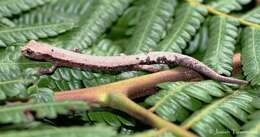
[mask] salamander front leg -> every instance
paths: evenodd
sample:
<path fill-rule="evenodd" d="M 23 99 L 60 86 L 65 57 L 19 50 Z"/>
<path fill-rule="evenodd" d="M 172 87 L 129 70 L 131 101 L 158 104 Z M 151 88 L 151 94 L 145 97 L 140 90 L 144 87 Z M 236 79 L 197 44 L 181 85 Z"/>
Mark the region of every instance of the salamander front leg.
<path fill-rule="evenodd" d="M 58 67 L 59 67 L 58 63 L 54 63 L 50 68 L 40 68 L 38 72 L 40 75 L 49 75 L 53 74 Z"/>

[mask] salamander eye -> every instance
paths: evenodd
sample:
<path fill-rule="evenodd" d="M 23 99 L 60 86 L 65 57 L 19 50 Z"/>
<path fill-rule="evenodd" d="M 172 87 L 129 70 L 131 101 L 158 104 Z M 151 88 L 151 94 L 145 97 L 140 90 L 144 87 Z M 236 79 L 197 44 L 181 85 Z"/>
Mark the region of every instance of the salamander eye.
<path fill-rule="evenodd" d="M 23 55 L 29 56 L 33 54 L 33 51 L 26 49 L 24 50 L 22 50 Z"/>

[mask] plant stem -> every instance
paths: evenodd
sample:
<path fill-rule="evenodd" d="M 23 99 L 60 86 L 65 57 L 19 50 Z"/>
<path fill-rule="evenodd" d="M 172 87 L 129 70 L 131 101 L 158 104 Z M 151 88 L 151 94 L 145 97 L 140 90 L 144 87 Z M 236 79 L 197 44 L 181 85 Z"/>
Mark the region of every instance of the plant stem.
<path fill-rule="evenodd" d="M 130 79 L 117 82 L 99 86 L 90 88 L 80 89 L 71 91 L 57 92 L 55 94 L 55 100 L 57 101 L 68 100 L 83 100 L 89 102 L 101 104 L 106 100 L 106 96 L 111 93 L 117 91 L 126 95 L 131 98 L 135 98 L 144 96 L 149 94 L 154 93 L 154 91 L 150 89 L 155 86 L 159 83 L 170 81 L 182 81 L 194 79 L 202 79 L 202 76 L 201 76 L 196 72 L 190 69 L 184 68 L 176 68 L 176 69 L 158 72 L 159 73 L 154 73 Z M 149 89 L 151 90 L 146 90 Z"/>
<path fill-rule="evenodd" d="M 257 28 L 260 28 L 260 25 L 253 23 L 243 19 L 244 18 L 241 18 L 229 15 L 225 13 L 223 13 L 207 5 L 202 4 L 196 0 L 185 0 L 193 6 L 198 6 L 203 7 L 207 9 L 209 13 L 219 16 L 221 16 L 233 19 L 239 20 L 240 23 L 246 26 Z"/>
<path fill-rule="evenodd" d="M 256 0 L 256 4 L 259 5 L 260 5 L 260 0 Z"/>
<path fill-rule="evenodd" d="M 232 64 L 232 68 L 233 68 L 232 72 L 232 76 L 235 76 L 241 73 L 242 71 L 241 67 L 242 69 L 241 59 L 241 54 L 240 53 L 236 53 L 235 55 L 234 53 Z"/>
<path fill-rule="evenodd" d="M 178 136 L 183 137 L 193 137 L 197 136 L 188 131 L 180 127 L 161 118 L 145 109 L 137 104 L 131 100 L 125 95 L 121 93 L 116 93 L 110 95 L 108 102 L 112 108 L 114 108 L 123 111 L 136 118 L 149 125 L 151 125 L 155 127 L 156 128 L 166 128 L 171 132 Z"/>

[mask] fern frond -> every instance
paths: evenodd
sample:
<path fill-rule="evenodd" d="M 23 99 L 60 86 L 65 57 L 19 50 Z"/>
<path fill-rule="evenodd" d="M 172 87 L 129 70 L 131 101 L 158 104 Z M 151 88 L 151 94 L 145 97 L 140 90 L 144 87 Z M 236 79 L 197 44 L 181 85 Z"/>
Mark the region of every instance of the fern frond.
<path fill-rule="evenodd" d="M 110 83 L 135 77 L 140 76 L 146 74 L 142 72 L 126 72 L 118 74 L 112 75 L 113 74 L 94 73 L 90 72 L 86 72 L 78 70 L 70 70 L 63 69 L 58 71 L 53 74 L 50 78 L 46 79 L 47 78 L 43 79 L 40 80 L 48 81 L 48 84 L 40 87 L 44 87 L 46 86 L 54 90 L 60 91 L 78 89 L 83 88 L 96 86 Z"/>
<path fill-rule="evenodd" d="M 238 137 L 250 137 L 248 136 L 252 137 L 256 137 L 260 136 L 260 119 L 259 117 L 260 113 L 259 108 L 260 110 L 260 105 L 259 98 L 258 98 L 253 101 L 253 105 L 259 110 L 248 116 L 249 121 L 245 123 L 246 124 L 242 126 L 240 132 L 239 130 L 238 134 L 239 132 Z"/>
<path fill-rule="evenodd" d="M 48 78 L 44 77 L 39 80 L 47 81 L 49 81 L 40 87 L 44 87 L 45 86 L 51 89 L 60 91 L 78 89 L 87 87 L 91 87 L 114 82 L 131 78 L 146 74 L 143 72 L 124 72 L 119 74 L 115 74 L 97 73 L 84 71 L 76 69 L 62 68 L 58 68 L 53 75 Z"/>
<path fill-rule="evenodd" d="M 74 1 L 68 0 L 56 0 L 56 3 L 55 0 L 53 4 L 50 4 L 44 7 L 43 9 L 48 9 L 52 10 L 56 12 L 61 12 L 65 13 L 69 15 L 78 15 L 78 16 L 86 14 L 87 11 L 88 13 L 89 7 L 91 4 L 93 0 L 72 0 Z"/>
<path fill-rule="evenodd" d="M 260 7 L 257 7 L 247 13 L 240 18 L 242 19 L 253 23 L 260 24 Z"/>
<path fill-rule="evenodd" d="M 43 38 L 52 37 L 70 30 L 75 27 L 74 23 L 70 22 L 66 22 L 68 23 L 60 23 L 48 24 L 31 26 L 22 26 L 18 27 L 6 28 L 0 30 L 0 47 L 6 47 L 9 45 L 17 43 L 21 43 L 25 42 L 29 40 L 36 40 L 40 38 Z"/>
<path fill-rule="evenodd" d="M 22 104 L 18 105 L 18 104 L 10 106 L 4 106 L 0 107 L 0 115 L 1 115 L 0 119 L 0 123 L 20 123 L 32 121 L 35 118 L 56 118 L 58 114 L 66 114 L 70 112 L 72 110 L 86 110 L 89 108 L 86 104 L 85 102 L 75 101 L 67 101 L 65 102 L 59 102 L 47 103 L 27 104 Z M 35 116 L 33 115 L 34 113 L 35 115 Z"/>
<path fill-rule="evenodd" d="M 25 123 L 11 124 L 6 124 L 5 126 L 1 126 L 0 131 L 1 129 L 1 133 L 7 133 L 5 132 L 16 130 L 16 131 L 18 130 L 22 131 L 20 130 L 30 130 L 39 129 L 50 128 L 54 128 L 54 126 L 46 123 L 43 123 L 39 121 L 34 121 Z"/>
<path fill-rule="evenodd" d="M 178 137 L 176 136 L 170 132 L 168 132 L 161 130 L 162 131 L 158 130 L 160 131 L 156 130 L 149 130 L 144 132 L 140 132 L 130 135 L 124 135 L 120 137 Z"/>
<path fill-rule="evenodd" d="M 32 130 L 24 131 L 11 131 L 6 133 L 2 133 L 0 136 L 1 137 L 18 137 L 16 136 L 23 137 L 120 137 L 117 134 L 116 130 L 106 126 L 98 125 L 97 126 L 89 127 L 85 126 L 79 127 L 68 127 L 52 128 L 48 128 Z"/>
<path fill-rule="evenodd" d="M 209 25 L 209 41 L 207 50 L 204 57 L 203 62 L 217 72 L 217 73 L 222 74 L 229 76 L 231 75 L 232 67 L 232 59 L 234 52 L 236 42 L 236 38 L 238 35 L 238 30 L 237 25 L 238 27 L 239 23 L 237 20 L 230 19 L 225 17 L 218 17 L 216 16 L 211 18 Z"/>
<path fill-rule="evenodd" d="M 250 0 L 219 0 L 217 1 L 213 1 L 209 3 L 209 7 L 210 6 L 217 10 L 221 12 L 228 13 L 232 11 L 237 11 L 242 9 L 242 6 L 247 4 L 252 1 Z"/>
<path fill-rule="evenodd" d="M 24 11 L 26 11 L 41 5 L 43 5 L 51 1 L 52 0 L 4 0 L 0 1 L 0 17 L 10 17 L 10 16 L 18 14 Z"/>
<path fill-rule="evenodd" d="M 260 135 L 260 121 L 259 114 L 260 116 L 260 111 L 258 111 L 249 116 L 249 122 L 248 122 L 244 125 L 242 126 L 241 131 L 237 132 L 239 133 L 238 137 L 259 137 Z"/>
<path fill-rule="evenodd" d="M 55 73 L 48 78 L 47 78 L 49 82 L 45 85 L 54 90 L 60 90 L 58 91 L 69 90 L 78 89 L 86 87 L 96 86 L 100 84 L 105 84 L 113 82 L 117 80 L 117 78 L 115 74 L 114 76 L 109 74 L 95 73 L 89 72 L 76 69 L 64 68 L 60 68 L 56 70 Z"/>
<path fill-rule="evenodd" d="M 103 39 L 99 41 L 99 43 L 91 48 L 86 48 L 88 49 L 83 50 L 83 53 L 94 55 L 101 56 L 110 56 L 121 55 L 119 54 L 123 52 L 122 46 L 121 48 L 119 45 L 114 44 L 111 40 L 107 39 Z"/>
<path fill-rule="evenodd" d="M 260 35 L 260 31 L 259 29 L 251 28 L 245 28 L 242 35 L 242 44 L 243 48 L 242 49 L 242 55 L 241 53 L 242 59 L 242 63 L 244 72 L 244 76 L 245 74 L 247 80 L 251 82 L 252 85 L 259 85 L 260 83 L 260 59 L 259 55 L 260 47 L 260 41 L 259 37 Z"/>
<path fill-rule="evenodd" d="M 172 17 L 176 3 L 176 1 L 174 0 L 152 0 L 148 1 L 147 6 L 146 8 L 145 6 L 145 11 L 141 14 L 143 14 L 141 18 L 140 17 L 140 22 L 136 27 L 135 31 L 126 48 L 127 48 L 127 53 L 131 54 L 138 53 L 149 52 L 150 49 L 154 49 L 157 47 L 157 43 L 161 40 L 162 36 L 167 24 L 167 21 Z"/>
<path fill-rule="evenodd" d="M 190 5 L 187 3 L 183 3 L 177 7 L 176 16 L 174 23 L 165 38 L 159 44 L 157 48 L 157 50 L 164 51 L 170 51 L 177 52 L 181 53 L 183 49 L 185 49 L 187 45 L 187 42 L 191 40 L 192 36 L 196 34 L 197 29 L 199 28 L 201 24 L 204 20 L 204 16 L 207 14 L 207 10 L 205 8 L 201 7 L 194 7 Z"/>
<path fill-rule="evenodd" d="M 20 70 L 14 69 L 10 69 L 7 71 L 1 70 L 1 72 L 0 73 L 4 75 L 1 75 L 0 90 L 0 100 L 3 100 L 8 98 L 17 97 L 21 94 L 26 94 L 26 85 L 28 85 L 28 79 L 24 78 Z M 8 71 L 15 72 L 15 73 L 19 75 L 16 76 L 12 75 L 10 75 L 10 73 L 11 72 L 7 73 Z"/>
<path fill-rule="evenodd" d="M 135 27 L 139 22 L 140 18 L 142 17 L 142 13 L 143 13 L 145 8 L 144 4 L 139 4 L 140 2 L 138 1 L 139 3 L 136 2 L 132 4 L 134 5 L 126 9 L 122 16 L 117 20 L 116 24 L 112 26 L 111 31 L 108 35 L 108 37 L 114 40 L 119 40 L 124 38 L 128 38 L 130 35 L 131 37 L 134 32 L 136 27 Z"/>
<path fill-rule="evenodd" d="M 246 122 L 248 114 L 253 113 L 255 109 L 253 105 L 252 106 L 252 102 L 255 97 L 254 95 L 246 91 L 241 90 L 237 90 L 231 94 L 224 97 L 216 100 L 210 104 L 204 107 L 200 110 L 196 112 L 182 123 L 182 127 L 186 129 L 191 129 L 201 136 L 205 137 L 212 136 L 217 136 L 216 131 L 226 131 L 224 136 L 230 136 L 234 132 L 238 132 L 240 128 L 239 121 L 239 120 L 245 122 Z"/>
<path fill-rule="evenodd" d="M 0 27 L 14 27 L 17 25 L 9 19 L 7 18 L 2 17 L 1 19 L 0 17 Z"/>
<path fill-rule="evenodd" d="M 26 96 L 26 87 L 29 83 L 33 81 L 33 79 L 31 76 L 32 73 L 28 72 L 30 71 L 24 71 L 27 73 L 23 73 L 23 71 L 20 66 L 19 62 L 21 55 L 20 51 L 20 47 L 17 47 L 11 46 L 4 49 L 0 52 L 0 76 L 1 74 L 0 81 L 0 100 L 3 100 L 8 98 L 17 97 L 19 96 L 22 97 Z"/>
<path fill-rule="evenodd" d="M 28 89 L 26 89 L 38 79 L 37 69 L 35 69 L 35 67 L 42 66 L 47 66 L 50 64 L 44 63 L 44 64 L 34 61 L 32 61 L 28 60 L 21 55 L 21 45 L 17 45 L 15 46 L 10 46 L 6 48 L 2 48 L 0 51 L 0 76 L 1 74 L 0 81 L 0 100 L 8 100 L 13 98 L 20 99 L 27 99 L 33 97 L 34 100 L 38 102 L 44 102 L 52 100 L 52 93 L 53 92 L 48 89 L 44 88 L 40 88 L 32 89 L 31 87 Z"/>
<path fill-rule="evenodd" d="M 167 83 L 159 84 L 158 87 L 161 88 L 160 92 L 154 95 L 147 98 L 145 102 L 150 105 L 153 106 L 150 110 L 155 112 L 159 115 L 165 119 L 172 121 L 181 121 L 187 118 L 188 114 L 189 114 L 188 110 L 191 111 L 195 111 L 199 109 L 202 105 L 203 103 L 201 102 L 209 103 L 213 101 L 213 97 L 221 97 L 225 95 L 223 91 L 224 90 L 231 90 L 213 81 L 203 81 L 201 82 L 185 82 Z"/>
<path fill-rule="evenodd" d="M 55 0 L 57 1 L 53 1 L 49 4 L 42 7 L 40 7 L 27 13 L 23 14 L 19 17 L 14 19 L 14 22 L 18 25 L 32 25 L 39 24 L 54 23 L 72 21 L 76 22 L 78 20 L 83 17 L 83 15 L 87 13 L 91 9 L 90 6 L 92 6 L 92 2 L 93 0 Z"/>
<path fill-rule="evenodd" d="M 91 112 L 87 112 L 86 114 L 82 115 L 82 120 L 87 121 L 85 122 L 97 123 L 95 122 L 101 123 L 99 122 L 106 123 L 113 127 L 118 127 L 125 126 L 132 127 L 136 126 L 136 124 L 134 120 L 130 117 L 118 111 L 111 110 L 113 111 L 108 110 L 104 109 L 106 110 L 99 110 Z"/>
<path fill-rule="evenodd" d="M 209 39 L 208 36 L 209 31 L 208 24 L 208 20 L 206 20 L 204 24 L 201 27 L 198 32 L 193 38 L 191 41 L 190 40 L 186 49 L 185 49 L 183 53 L 187 55 L 191 55 L 195 54 L 195 56 L 198 60 L 199 59 L 203 58 L 204 54 L 203 54 L 206 50 L 208 45 L 207 44 Z"/>
<path fill-rule="evenodd" d="M 52 102 L 53 100 L 54 91 L 48 88 L 40 88 L 36 85 L 32 86 L 27 89 L 27 91 L 30 96 L 32 101 L 38 103 L 45 103 Z"/>
<path fill-rule="evenodd" d="M 93 44 L 94 44 L 103 32 L 118 18 L 128 6 L 129 5 L 131 0 L 104 0 L 99 3 L 94 11 L 81 27 L 71 35 L 70 39 L 68 42 L 64 43 L 65 45 L 64 47 L 68 49 L 69 48 L 74 49 L 72 48 L 76 48 L 83 49 L 88 47 Z"/>
<path fill-rule="evenodd" d="M 141 132 L 133 133 L 126 133 L 121 134 L 117 133 L 117 130 L 108 126 L 102 125 L 96 125 L 94 126 L 88 126 L 74 127 L 76 126 L 68 127 L 57 127 L 59 128 L 46 127 L 33 129 L 32 131 L 28 130 L 16 131 L 18 130 L 12 130 L 8 132 L 5 132 L 0 135 L 0 137 L 17 137 L 15 136 L 24 137 L 43 137 L 41 136 L 48 137 L 177 137 L 170 132 L 163 132 L 161 133 L 157 130 L 149 130 Z"/>

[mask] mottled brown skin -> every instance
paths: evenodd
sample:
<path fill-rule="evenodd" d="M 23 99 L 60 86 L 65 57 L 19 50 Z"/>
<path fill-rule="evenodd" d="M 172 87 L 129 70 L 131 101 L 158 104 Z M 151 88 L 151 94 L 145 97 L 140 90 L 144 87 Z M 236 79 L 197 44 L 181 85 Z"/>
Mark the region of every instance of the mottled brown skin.
<path fill-rule="evenodd" d="M 47 44 L 39 43 L 34 41 L 30 41 L 22 50 L 22 54 L 30 58 L 39 60 L 43 60 L 51 62 L 57 66 L 80 68 L 86 70 L 91 70 L 114 71 L 120 71 L 133 70 L 137 68 L 141 65 L 162 64 L 174 64 L 189 68 L 194 70 L 202 74 L 207 77 L 211 78 L 211 79 L 223 82 L 241 84 L 247 84 L 248 82 L 246 81 L 220 75 L 210 68 L 201 62 L 191 57 L 184 55 L 176 53 L 170 52 L 152 52 L 145 54 L 134 55 L 124 56 L 100 56 L 86 55 L 66 50 L 54 47 L 48 46 Z"/>

